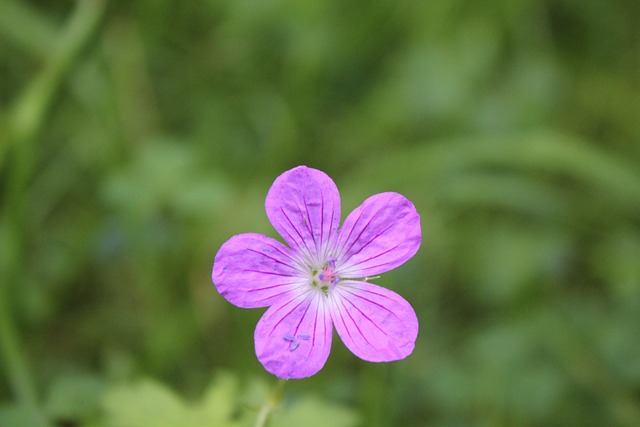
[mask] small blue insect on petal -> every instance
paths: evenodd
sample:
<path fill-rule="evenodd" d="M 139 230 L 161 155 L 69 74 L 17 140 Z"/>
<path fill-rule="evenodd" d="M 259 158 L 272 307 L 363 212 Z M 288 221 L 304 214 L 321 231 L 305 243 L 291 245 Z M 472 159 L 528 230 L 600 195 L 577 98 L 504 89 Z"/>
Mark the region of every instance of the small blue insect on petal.
<path fill-rule="evenodd" d="M 296 341 L 296 339 L 293 335 L 289 334 L 286 334 L 282 337 L 287 341 Z"/>

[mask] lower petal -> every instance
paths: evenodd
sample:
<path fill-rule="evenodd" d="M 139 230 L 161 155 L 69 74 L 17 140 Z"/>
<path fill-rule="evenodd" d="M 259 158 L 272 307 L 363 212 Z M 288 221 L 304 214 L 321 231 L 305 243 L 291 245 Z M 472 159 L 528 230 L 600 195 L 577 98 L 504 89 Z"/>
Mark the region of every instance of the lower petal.
<path fill-rule="evenodd" d="M 332 292 L 331 305 L 331 315 L 337 331 L 345 345 L 357 356 L 364 360 L 375 362 L 382 362 L 398 360 L 406 357 L 413 352 L 418 331 L 418 321 L 414 310 L 406 300 L 394 292 L 370 283 L 362 282 L 349 281 L 340 283 Z"/>
<path fill-rule="evenodd" d="M 254 336 L 256 355 L 267 371 L 280 378 L 287 379 L 293 378 L 297 379 L 311 376 L 318 372 L 324 365 L 329 355 L 333 330 L 330 316 L 326 307 L 327 300 L 321 293 L 310 291 L 283 303 L 276 304 L 268 309 L 257 324 Z"/>

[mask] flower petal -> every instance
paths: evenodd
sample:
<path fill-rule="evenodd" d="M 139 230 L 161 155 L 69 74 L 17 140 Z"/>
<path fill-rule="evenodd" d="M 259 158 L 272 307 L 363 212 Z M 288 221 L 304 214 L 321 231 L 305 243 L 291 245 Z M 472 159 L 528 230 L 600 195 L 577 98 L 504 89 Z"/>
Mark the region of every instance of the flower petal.
<path fill-rule="evenodd" d="M 339 232 L 337 251 L 340 255 L 338 269 L 341 277 L 358 278 L 370 276 L 388 271 L 402 264 L 413 256 L 421 245 L 421 239 L 420 218 L 413 204 L 403 196 L 397 193 L 388 192 L 374 195 L 366 200 L 348 216 Z"/>
<path fill-rule="evenodd" d="M 340 283 L 331 294 L 331 315 L 337 331 L 345 345 L 357 356 L 364 360 L 375 362 L 391 361 L 402 359 L 409 355 L 413 350 L 418 331 L 418 322 L 415 312 L 408 302 L 396 293 L 389 290 L 370 283 L 349 281 Z"/>
<path fill-rule="evenodd" d="M 284 298 L 296 289 L 306 284 L 307 279 L 301 276 L 300 269 L 292 250 L 276 240 L 261 234 L 247 233 L 234 236 L 222 245 L 215 257 L 212 274 L 212 280 L 220 294 L 233 304 L 240 307 L 247 308 L 266 307 Z"/>
<path fill-rule="evenodd" d="M 257 324 L 254 336 L 256 355 L 267 371 L 280 378 L 287 379 L 294 378 L 298 379 L 308 377 L 318 372 L 324 365 L 329 355 L 333 330 L 330 316 L 326 310 L 326 298 L 317 291 L 308 291 L 284 303 L 277 303 L 268 309 Z"/>
<path fill-rule="evenodd" d="M 309 261 L 317 265 L 318 259 L 317 254 L 323 254 L 330 236 L 334 234 L 339 224 L 340 216 L 340 197 L 337 187 L 328 175 L 321 171 L 303 166 L 299 166 L 284 173 L 277 178 L 267 194 L 265 206 L 268 217 L 274 227 L 291 247 L 310 257 Z"/>

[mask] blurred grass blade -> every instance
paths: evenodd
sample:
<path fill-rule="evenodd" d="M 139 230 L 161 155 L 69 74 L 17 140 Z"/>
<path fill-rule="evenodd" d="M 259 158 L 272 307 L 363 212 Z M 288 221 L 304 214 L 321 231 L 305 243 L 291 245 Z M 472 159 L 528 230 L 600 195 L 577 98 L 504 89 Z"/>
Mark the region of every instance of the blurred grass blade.
<path fill-rule="evenodd" d="M 41 127 L 56 90 L 72 63 L 95 29 L 104 10 L 105 0 L 84 0 L 78 2 L 74 13 L 56 48 L 48 59 L 40 75 L 36 77 L 15 104 L 8 118 L 9 134 L 1 135 L 0 160 L 1 165 L 9 143 L 16 144 L 17 153 L 17 161 L 10 172 L 8 191 L 5 198 L 7 211 L 2 217 L 0 227 L 9 234 L 8 241 L 13 246 L 9 254 L 10 262 L 4 263 L 0 280 L 0 335 L 6 368 L 11 386 L 19 402 L 32 410 L 34 414 L 38 414 L 37 395 L 33 379 L 11 311 L 12 307 L 9 289 L 20 275 L 19 270 L 23 264 L 25 242 L 23 241 L 24 215 L 26 204 L 24 197 L 24 188 L 31 172 L 31 165 L 33 158 L 30 145 Z M 6 2 L 1 5 L 6 8 Z"/>
<path fill-rule="evenodd" d="M 0 0 L 0 31 L 2 34 L 20 47 L 25 49 L 30 53 L 45 58 L 51 50 L 56 32 L 54 26 L 45 18 L 30 7 L 25 2 L 12 0 Z"/>
<path fill-rule="evenodd" d="M 48 59 L 42 71 L 32 82 L 15 104 L 11 117 L 12 136 L 16 142 L 23 143 L 33 138 L 40 129 L 55 92 L 70 67 L 95 30 L 105 9 L 106 0 L 83 0 L 77 2 L 76 9 L 68 25 Z"/>

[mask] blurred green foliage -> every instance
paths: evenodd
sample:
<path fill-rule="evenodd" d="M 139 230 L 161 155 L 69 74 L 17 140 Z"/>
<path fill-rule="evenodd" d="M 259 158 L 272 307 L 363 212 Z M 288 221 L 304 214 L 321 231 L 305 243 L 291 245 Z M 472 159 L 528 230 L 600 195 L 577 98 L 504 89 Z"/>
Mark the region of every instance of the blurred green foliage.
<path fill-rule="evenodd" d="M 372 0 L 368 2 L 273 0 L 136 0 L 29 1 L 0 0 L 0 379 L 0 426 L 117 427 L 179 425 L 244 426 L 252 423 L 271 380 L 254 357 L 252 333 L 262 310 L 240 310 L 224 301 L 209 282 L 213 254 L 230 235 L 249 231 L 275 235 L 264 214 L 264 197 L 275 176 L 300 163 L 323 169 L 335 179 L 343 195 L 343 216 L 372 193 L 398 190 L 414 202 L 422 216 L 424 246 L 414 259 L 377 281 L 407 297 L 418 313 L 422 328 L 413 356 L 394 364 L 369 364 L 354 357 L 337 340 L 325 369 L 310 379 L 291 383 L 271 425 L 398 426 L 640 426 L 640 41 L 638 4 L 622 0 L 502 0 L 480 3 L 446 0 L 435 2 Z"/>

